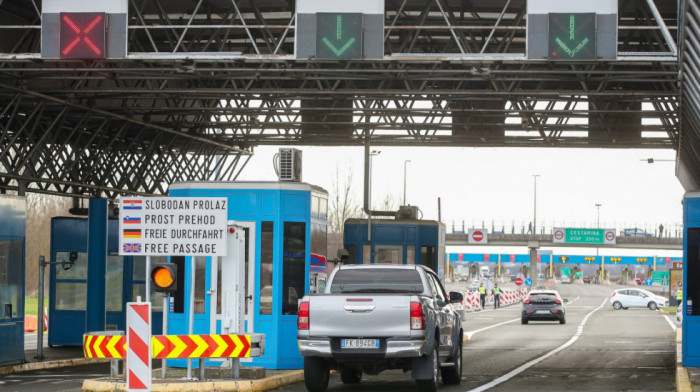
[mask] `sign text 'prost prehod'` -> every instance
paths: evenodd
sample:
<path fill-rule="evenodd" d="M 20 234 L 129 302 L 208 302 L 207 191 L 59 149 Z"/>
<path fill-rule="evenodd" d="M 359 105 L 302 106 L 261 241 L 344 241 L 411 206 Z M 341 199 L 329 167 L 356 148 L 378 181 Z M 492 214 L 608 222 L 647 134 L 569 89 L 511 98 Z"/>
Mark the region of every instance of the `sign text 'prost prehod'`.
<path fill-rule="evenodd" d="M 120 222 L 120 254 L 141 255 L 226 255 L 225 249 L 227 217 L 227 198 L 157 198 L 134 198 L 122 200 Z"/>

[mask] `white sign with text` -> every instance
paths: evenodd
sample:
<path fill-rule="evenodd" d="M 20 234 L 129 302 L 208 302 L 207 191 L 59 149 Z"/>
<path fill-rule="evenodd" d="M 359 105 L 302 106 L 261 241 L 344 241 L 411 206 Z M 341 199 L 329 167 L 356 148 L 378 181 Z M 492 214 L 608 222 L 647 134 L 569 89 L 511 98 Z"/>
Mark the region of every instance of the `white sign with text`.
<path fill-rule="evenodd" d="M 141 198 L 127 197 L 120 200 L 119 233 L 119 255 L 144 256 L 168 255 L 173 256 L 227 256 L 226 238 L 228 198 L 222 197 L 155 197 Z"/>

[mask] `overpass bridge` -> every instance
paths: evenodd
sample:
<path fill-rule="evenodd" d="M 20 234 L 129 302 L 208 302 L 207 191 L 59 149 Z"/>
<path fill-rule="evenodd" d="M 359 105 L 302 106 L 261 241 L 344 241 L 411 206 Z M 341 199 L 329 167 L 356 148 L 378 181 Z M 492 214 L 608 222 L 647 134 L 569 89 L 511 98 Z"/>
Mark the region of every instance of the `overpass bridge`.
<path fill-rule="evenodd" d="M 617 237 L 615 245 L 587 244 L 555 243 L 551 234 L 500 234 L 488 233 L 488 243 L 484 244 L 469 244 L 468 234 L 448 233 L 446 236 L 446 246 L 519 246 L 531 248 L 550 247 L 615 248 L 640 249 L 679 250 L 683 249 L 683 238 L 661 237 Z"/>
<path fill-rule="evenodd" d="M 470 244 L 468 234 L 448 233 L 446 236 L 446 242 L 447 246 L 525 246 L 529 248 L 552 247 L 581 248 L 612 248 L 645 249 L 683 250 L 683 238 L 661 237 L 617 237 L 615 240 L 615 245 L 589 244 L 572 244 L 552 242 L 552 234 L 499 234 L 489 233 L 488 238 L 488 243 L 484 244 Z"/>

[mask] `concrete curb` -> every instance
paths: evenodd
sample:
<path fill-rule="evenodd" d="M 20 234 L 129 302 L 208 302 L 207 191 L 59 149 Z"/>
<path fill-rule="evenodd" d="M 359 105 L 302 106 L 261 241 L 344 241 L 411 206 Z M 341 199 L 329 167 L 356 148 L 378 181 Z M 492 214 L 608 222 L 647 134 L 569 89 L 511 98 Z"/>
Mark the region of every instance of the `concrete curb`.
<path fill-rule="evenodd" d="M 187 392 L 191 391 L 196 392 L 214 391 L 221 392 L 249 392 L 266 391 L 302 382 L 304 378 L 303 374 L 303 370 L 298 370 L 287 373 L 256 380 L 243 380 L 237 381 L 229 380 L 196 382 L 198 381 L 163 382 L 157 381 L 152 383 L 152 392 Z M 126 392 L 126 386 L 124 381 L 117 381 L 101 379 L 85 380 L 82 387 L 83 391 L 105 392 L 112 391 Z"/>
<path fill-rule="evenodd" d="M 25 372 L 50 369 L 87 365 L 99 363 L 109 362 L 109 359 L 78 358 L 71 359 L 41 362 L 34 362 L 17 365 L 2 367 L 0 367 L 0 375 L 4 375 Z"/>
<path fill-rule="evenodd" d="M 687 369 L 682 366 L 682 329 L 679 327 L 676 331 L 676 387 L 678 392 L 692 392 L 692 387 L 688 373 Z"/>

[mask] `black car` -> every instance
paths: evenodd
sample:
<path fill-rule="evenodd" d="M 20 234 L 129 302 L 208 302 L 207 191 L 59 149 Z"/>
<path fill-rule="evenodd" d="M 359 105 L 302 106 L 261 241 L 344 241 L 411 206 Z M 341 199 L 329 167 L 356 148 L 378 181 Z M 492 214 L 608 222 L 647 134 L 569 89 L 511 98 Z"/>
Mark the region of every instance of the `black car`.
<path fill-rule="evenodd" d="M 521 318 L 522 324 L 527 324 L 531 320 L 546 320 L 559 321 L 560 324 L 565 324 L 565 304 L 566 300 L 563 300 L 557 291 L 551 290 L 532 290 L 523 301 L 522 307 Z"/>

